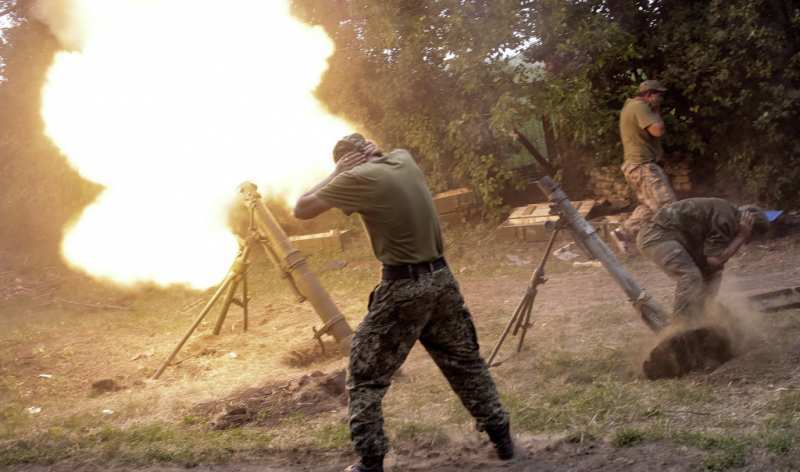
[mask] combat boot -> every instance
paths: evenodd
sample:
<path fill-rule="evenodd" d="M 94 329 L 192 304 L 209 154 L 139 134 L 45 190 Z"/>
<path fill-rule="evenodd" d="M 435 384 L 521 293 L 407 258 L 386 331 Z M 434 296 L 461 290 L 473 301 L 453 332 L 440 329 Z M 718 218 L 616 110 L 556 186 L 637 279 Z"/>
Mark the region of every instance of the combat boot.
<path fill-rule="evenodd" d="M 384 456 L 363 456 L 359 462 L 348 467 L 344 472 L 383 472 L 383 464 Z"/>
<path fill-rule="evenodd" d="M 502 424 L 504 425 L 493 427 L 487 427 L 486 430 L 490 439 L 494 445 L 498 458 L 502 460 L 509 460 L 513 458 L 514 454 L 514 446 L 510 431 L 510 427 L 509 423 Z"/>

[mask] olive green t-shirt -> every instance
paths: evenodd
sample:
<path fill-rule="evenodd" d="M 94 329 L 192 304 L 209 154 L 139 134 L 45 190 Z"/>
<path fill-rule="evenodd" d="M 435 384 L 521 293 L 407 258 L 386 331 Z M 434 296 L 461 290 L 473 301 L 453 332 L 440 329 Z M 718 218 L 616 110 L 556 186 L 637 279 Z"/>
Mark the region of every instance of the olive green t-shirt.
<path fill-rule="evenodd" d="M 642 100 L 635 98 L 627 100 L 621 112 L 620 119 L 620 132 L 624 153 L 624 163 L 629 164 L 640 164 L 660 160 L 663 154 L 660 138 L 652 136 L 645 128 L 661 120 L 660 116 L 652 110 L 648 104 Z"/>
<path fill-rule="evenodd" d="M 347 214 L 360 213 L 369 235 L 375 256 L 384 264 L 395 265 L 427 262 L 442 256 L 443 246 L 439 220 L 423 174 L 408 151 L 397 149 L 379 158 L 360 165 L 339 175 L 319 191 L 317 195 L 331 205 L 342 210 Z"/>
<path fill-rule="evenodd" d="M 649 223 L 645 224 L 638 237 L 638 245 L 643 248 L 665 240 L 675 240 L 681 243 L 702 271 L 707 269 L 707 258 L 720 256 L 738 234 L 740 215 L 738 208 L 726 200 L 717 198 L 689 198 L 672 203 L 660 209 Z"/>

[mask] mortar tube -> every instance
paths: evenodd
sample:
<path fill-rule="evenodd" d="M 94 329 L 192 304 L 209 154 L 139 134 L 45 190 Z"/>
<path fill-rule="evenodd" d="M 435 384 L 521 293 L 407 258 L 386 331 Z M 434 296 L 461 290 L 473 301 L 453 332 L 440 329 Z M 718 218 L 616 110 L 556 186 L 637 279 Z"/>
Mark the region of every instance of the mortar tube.
<path fill-rule="evenodd" d="M 286 234 L 272 214 L 265 206 L 255 184 L 246 182 L 239 186 L 240 196 L 244 205 L 248 207 L 252 206 L 254 210 L 254 221 L 256 229 L 261 236 L 267 239 L 271 248 L 301 295 L 309 300 L 317 314 L 322 319 L 327 333 L 331 334 L 342 348 L 349 349 L 353 331 L 328 293 L 322 286 L 316 276 L 310 269 L 306 260 L 298 250 L 294 248 Z"/>
<path fill-rule="evenodd" d="M 623 290 L 647 326 L 656 333 L 669 324 L 667 312 L 645 292 L 619 262 L 616 257 L 596 232 L 593 226 L 577 211 L 559 185 L 548 176 L 544 176 L 536 182 L 539 187 L 553 205 L 557 207 L 563 222 L 573 235 L 602 265 Z"/>

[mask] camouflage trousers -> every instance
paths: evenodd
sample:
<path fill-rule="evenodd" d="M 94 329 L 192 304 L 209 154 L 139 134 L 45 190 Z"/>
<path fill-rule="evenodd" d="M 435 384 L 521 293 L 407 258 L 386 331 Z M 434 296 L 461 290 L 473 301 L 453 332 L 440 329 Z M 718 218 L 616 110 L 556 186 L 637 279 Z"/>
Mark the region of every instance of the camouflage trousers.
<path fill-rule="evenodd" d="M 433 359 L 463 404 L 475 419 L 480 430 L 505 425 L 508 421 L 508 417 L 499 400 L 494 382 L 480 353 L 475 329 L 455 279 L 449 269 L 445 268 L 413 278 L 381 282 L 370 295 L 368 313 L 354 335 L 349 362 L 347 385 L 349 396 L 349 424 L 354 448 L 362 457 L 384 455 L 388 450 L 388 443 L 383 430 L 382 400 L 391 383 L 392 376 L 402 364 L 418 339 Z M 420 404 L 418 414 L 424 412 L 425 406 Z"/>
<path fill-rule="evenodd" d="M 657 265 L 671 278 L 677 282 L 673 307 L 673 315 L 675 319 L 692 320 L 698 320 L 704 315 L 705 305 L 717 295 L 722 278 L 722 271 L 716 271 L 710 272 L 701 270 L 683 245 L 678 241 L 666 239 L 668 240 L 656 241 L 639 247 L 642 254 Z"/>
<path fill-rule="evenodd" d="M 658 164 L 651 162 L 642 164 L 623 164 L 622 170 L 628 184 L 635 190 L 638 203 L 631 216 L 621 225 L 626 234 L 631 240 L 635 239 L 643 223 L 650 221 L 655 214 L 657 210 L 675 201 L 676 197 L 667 176 Z"/>

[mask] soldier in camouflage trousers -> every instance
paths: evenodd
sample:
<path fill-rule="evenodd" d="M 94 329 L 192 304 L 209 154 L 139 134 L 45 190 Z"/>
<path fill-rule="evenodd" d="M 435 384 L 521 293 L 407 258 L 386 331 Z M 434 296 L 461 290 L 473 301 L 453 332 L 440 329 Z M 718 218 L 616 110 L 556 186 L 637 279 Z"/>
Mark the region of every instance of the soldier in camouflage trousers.
<path fill-rule="evenodd" d="M 661 208 L 676 201 L 676 197 L 667 177 L 662 168 L 657 163 L 629 164 L 623 165 L 622 170 L 626 180 L 636 194 L 638 205 L 622 225 L 627 237 L 633 240 L 639 232 L 643 224 L 651 220 L 657 211 Z"/>
<path fill-rule="evenodd" d="M 616 230 L 612 232 L 612 236 L 622 252 L 627 255 L 635 254 L 634 242 L 643 223 L 649 221 L 658 210 L 676 200 L 675 194 L 665 173 L 657 163 L 663 156 L 661 139 L 665 132 L 665 125 L 660 113 L 660 107 L 666 88 L 657 80 L 645 80 L 639 87 L 638 95 L 627 100 L 620 114 L 619 129 L 624 152 L 624 162 L 622 170 L 626 180 L 636 194 L 638 205 L 630 217 Z"/>
<path fill-rule="evenodd" d="M 423 272 L 416 277 L 397 280 L 383 280 L 371 294 L 368 314 L 359 327 L 353 341 L 349 363 L 350 423 L 356 450 L 368 455 L 383 456 L 388 448 L 382 426 L 381 401 L 391 382 L 392 376 L 401 365 L 418 339 L 436 363 L 463 404 L 476 420 L 479 430 L 504 432 L 508 427 L 508 417 L 500 403 L 496 389 L 485 362 L 480 355 L 476 332 L 469 312 L 460 293 L 458 285 L 449 268 L 443 267 L 433 272 Z"/>
<path fill-rule="evenodd" d="M 475 418 L 479 429 L 487 432 L 500 459 L 507 460 L 513 458 L 514 450 L 507 414 L 501 406 L 495 385 L 481 356 L 474 326 L 455 279 L 443 257 L 443 243 L 437 212 L 423 175 L 409 151 L 398 149 L 384 154 L 357 133 L 338 141 L 333 151 L 336 171 L 300 198 L 294 210 L 295 217 L 307 220 L 335 206 L 347 213 L 359 213 L 368 232 L 375 256 L 383 265 L 382 280 L 370 295 L 367 314 L 353 337 L 348 370 L 349 420 L 352 441 L 361 461 L 346 470 L 353 472 L 381 472 L 388 445 L 383 429 L 382 402 L 395 372 L 400 368 L 416 341 L 420 340 L 465 406 Z"/>

